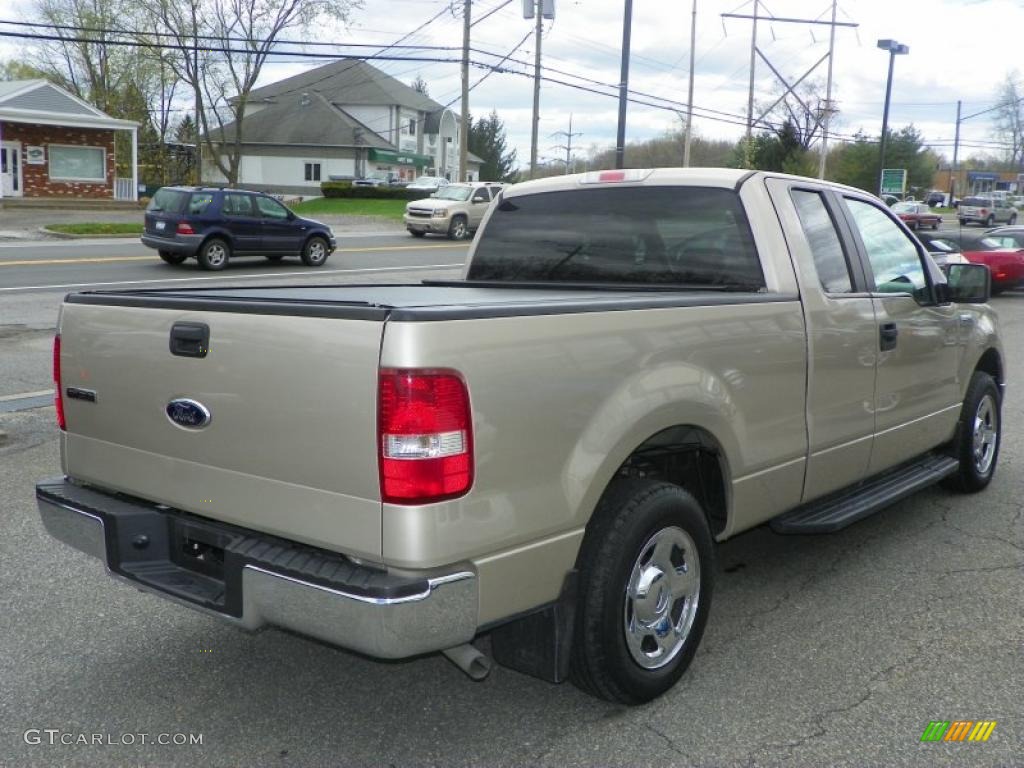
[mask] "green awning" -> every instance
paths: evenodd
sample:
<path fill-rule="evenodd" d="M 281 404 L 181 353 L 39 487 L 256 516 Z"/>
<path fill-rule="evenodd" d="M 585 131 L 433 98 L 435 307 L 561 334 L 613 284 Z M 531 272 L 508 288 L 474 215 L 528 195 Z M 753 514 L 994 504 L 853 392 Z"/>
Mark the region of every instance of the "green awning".
<path fill-rule="evenodd" d="M 402 152 L 372 148 L 369 151 L 369 159 L 374 161 L 388 163 L 421 167 L 432 165 L 434 161 L 432 157 L 409 152 Z"/>

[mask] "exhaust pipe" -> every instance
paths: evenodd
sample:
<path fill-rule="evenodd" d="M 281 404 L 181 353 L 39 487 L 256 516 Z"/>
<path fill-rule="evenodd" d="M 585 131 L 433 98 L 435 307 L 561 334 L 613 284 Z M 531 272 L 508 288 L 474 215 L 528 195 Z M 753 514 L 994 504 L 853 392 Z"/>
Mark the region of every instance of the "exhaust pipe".
<path fill-rule="evenodd" d="M 492 661 L 471 644 L 467 643 L 456 647 L 444 650 L 443 654 L 473 680 L 477 682 L 484 680 L 491 672 Z"/>

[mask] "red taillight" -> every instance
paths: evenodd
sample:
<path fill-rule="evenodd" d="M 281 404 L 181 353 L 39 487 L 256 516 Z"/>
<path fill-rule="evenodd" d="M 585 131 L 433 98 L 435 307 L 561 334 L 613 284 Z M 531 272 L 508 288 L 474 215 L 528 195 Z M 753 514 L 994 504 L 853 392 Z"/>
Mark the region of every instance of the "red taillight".
<path fill-rule="evenodd" d="M 59 334 L 54 337 L 53 352 L 53 363 L 54 401 L 58 426 L 62 430 L 66 430 L 66 425 L 62 397 L 61 358 L 61 338 Z"/>
<path fill-rule="evenodd" d="M 406 370 L 382 369 L 379 376 L 378 403 L 378 441 L 381 493 L 383 502 L 399 504 L 422 504 L 457 497 L 467 492 L 472 485 L 474 468 L 472 440 L 472 426 L 468 390 L 461 376 L 452 371 L 415 369 Z"/>
<path fill-rule="evenodd" d="M 187 222 L 183 221 L 178 223 L 176 230 L 178 234 L 189 235 L 195 234 L 195 229 Z"/>
<path fill-rule="evenodd" d="M 604 171 L 600 173 L 598 178 L 600 182 L 621 182 L 625 180 L 626 176 L 625 171 L 618 170 L 616 171 Z"/>
<path fill-rule="evenodd" d="M 980 214 L 982 216 L 986 216 L 988 213 L 987 209 L 983 209 L 985 208 L 981 209 Z"/>

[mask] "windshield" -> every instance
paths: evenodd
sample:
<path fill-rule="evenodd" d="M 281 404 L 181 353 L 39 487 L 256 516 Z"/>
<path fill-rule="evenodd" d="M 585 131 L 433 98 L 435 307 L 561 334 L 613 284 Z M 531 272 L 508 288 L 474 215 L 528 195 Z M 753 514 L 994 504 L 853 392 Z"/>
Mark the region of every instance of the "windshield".
<path fill-rule="evenodd" d="M 987 198 L 979 197 L 967 197 L 962 200 L 961 205 L 964 205 L 976 207 L 992 207 L 992 200 Z"/>
<path fill-rule="evenodd" d="M 491 218 L 478 242 L 467 279 L 490 281 L 652 284 L 756 291 L 766 285 L 744 210 L 732 189 L 658 186 L 605 188 L 552 192 L 506 198 L 491 212 Z"/>
<path fill-rule="evenodd" d="M 450 200 L 457 201 L 464 201 L 468 200 L 472 192 L 472 188 L 466 187 L 461 187 L 449 185 L 433 195 L 434 199 Z"/>
<path fill-rule="evenodd" d="M 903 202 L 892 205 L 892 209 L 894 213 L 914 213 L 917 209 L 916 203 L 906 202 Z"/>

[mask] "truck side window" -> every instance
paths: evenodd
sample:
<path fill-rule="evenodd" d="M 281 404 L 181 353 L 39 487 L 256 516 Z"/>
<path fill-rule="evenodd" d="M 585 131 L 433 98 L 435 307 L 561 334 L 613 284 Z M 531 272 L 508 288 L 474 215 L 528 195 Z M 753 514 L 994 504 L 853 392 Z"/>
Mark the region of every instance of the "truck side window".
<path fill-rule="evenodd" d="M 820 193 L 813 191 L 794 189 L 791 194 L 803 229 L 811 249 L 816 270 L 822 287 L 827 293 L 834 294 L 853 293 L 853 287 L 849 268 L 839 235 Z"/>
<path fill-rule="evenodd" d="M 918 289 L 927 289 L 927 282 L 918 249 L 897 224 L 883 212 L 868 202 L 846 197 L 846 203 L 852 215 L 854 225 L 859 232 L 867 253 L 877 292 L 914 294 Z"/>

